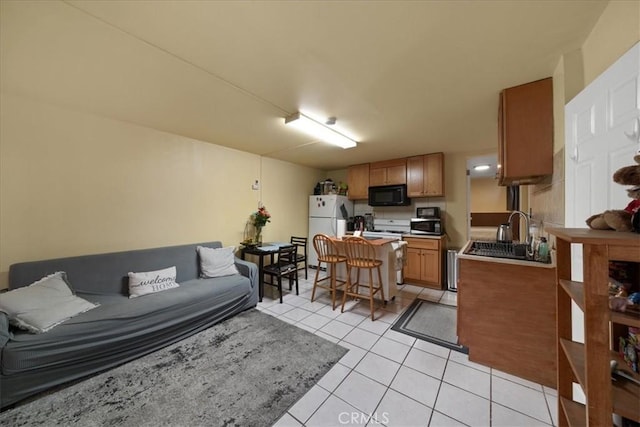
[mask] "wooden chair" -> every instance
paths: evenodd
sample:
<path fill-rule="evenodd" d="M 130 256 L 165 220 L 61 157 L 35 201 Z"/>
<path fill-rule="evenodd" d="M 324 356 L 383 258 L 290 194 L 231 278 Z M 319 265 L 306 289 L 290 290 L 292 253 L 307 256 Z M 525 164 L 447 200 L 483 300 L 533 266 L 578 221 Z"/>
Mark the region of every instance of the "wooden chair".
<path fill-rule="evenodd" d="M 291 244 L 295 245 L 299 248 L 296 259 L 296 265 L 298 266 L 298 270 L 304 268 L 305 272 L 305 281 L 308 277 L 307 252 L 307 245 L 308 239 L 305 237 L 301 237 L 291 236 L 290 241 Z M 300 263 L 304 263 L 304 267 L 299 267 Z M 302 249 L 302 253 L 300 253 L 300 249 Z"/>
<path fill-rule="evenodd" d="M 344 245 L 347 258 L 346 262 L 347 268 L 347 281 L 343 296 L 341 312 L 344 312 L 344 307 L 346 302 L 347 296 L 351 296 L 355 298 L 368 299 L 370 304 L 372 322 L 374 319 L 374 296 L 379 292 L 383 307 L 385 302 L 381 270 L 382 260 L 376 259 L 375 254 L 375 247 L 365 239 L 361 237 L 347 237 L 344 241 Z M 360 271 L 364 269 L 369 270 L 369 284 L 360 284 Z M 374 285 L 373 269 L 377 270 L 378 284 Z M 356 272 L 356 278 L 354 282 L 352 279 L 352 273 L 355 268 Z M 367 293 L 360 293 L 361 288 L 365 288 Z"/>
<path fill-rule="evenodd" d="M 336 292 L 339 286 L 343 287 L 347 281 L 336 279 L 336 266 L 340 263 L 346 263 L 346 256 L 340 254 L 336 245 L 329 236 L 322 234 L 316 234 L 313 239 L 313 245 L 317 254 L 318 262 L 311 298 L 312 303 L 314 300 L 317 286 L 330 291 L 332 299 L 332 311 L 336 306 Z M 319 278 L 322 263 L 326 263 L 326 269 L 327 273 L 326 277 Z M 327 285 L 325 281 L 329 282 Z"/>
<path fill-rule="evenodd" d="M 282 278 L 285 277 L 289 279 L 289 290 L 292 290 L 293 283 L 295 280 L 296 294 L 297 296 L 299 293 L 298 281 L 297 254 L 297 245 L 291 245 L 293 246 L 280 247 L 277 256 L 277 260 L 275 263 L 268 265 L 263 268 L 263 273 L 270 276 L 271 278 L 270 282 L 264 281 L 264 283 L 278 288 L 281 303 L 283 302 L 282 291 Z M 277 283 L 274 283 L 273 278 L 277 278 Z"/>

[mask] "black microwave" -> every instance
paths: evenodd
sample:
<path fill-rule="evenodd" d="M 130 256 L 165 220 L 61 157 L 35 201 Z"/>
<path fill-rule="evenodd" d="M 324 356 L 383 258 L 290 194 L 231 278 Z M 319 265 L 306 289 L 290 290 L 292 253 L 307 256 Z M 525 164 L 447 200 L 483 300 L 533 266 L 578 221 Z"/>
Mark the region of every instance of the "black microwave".
<path fill-rule="evenodd" d="M 373 206 L 405 206 L 410 205 L 411 201 L 407 194 L 407 188 L 405 184 L 399 185 L 377 186 L 368 187 L 368 205 Z"/>

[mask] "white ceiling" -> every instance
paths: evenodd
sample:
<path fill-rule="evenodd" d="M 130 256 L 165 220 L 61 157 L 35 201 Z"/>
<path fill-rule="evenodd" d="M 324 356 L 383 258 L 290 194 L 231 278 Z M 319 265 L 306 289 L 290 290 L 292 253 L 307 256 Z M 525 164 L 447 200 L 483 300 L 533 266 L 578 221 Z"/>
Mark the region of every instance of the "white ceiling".
<path fill-rule="evenodd" d="M 439 151 L 452 152 L 487 150 L 496 147 L 498 94 L 501 89 L 550 76 L 562 54 L 579 48 L 606 5 L 606 1 L 203 1 L 71 1 L 65 2 L 2 2 L 2 91 L 31 96 L 196 139 L 325 170 L 342 168 L 346 165 Z M 299 110 L 321 117 L 337 116 L 336 128 L 344 130 L 361 141 L 357 148 L 344 150 L 319 143 L 283 125 L 284 116 Z"/>

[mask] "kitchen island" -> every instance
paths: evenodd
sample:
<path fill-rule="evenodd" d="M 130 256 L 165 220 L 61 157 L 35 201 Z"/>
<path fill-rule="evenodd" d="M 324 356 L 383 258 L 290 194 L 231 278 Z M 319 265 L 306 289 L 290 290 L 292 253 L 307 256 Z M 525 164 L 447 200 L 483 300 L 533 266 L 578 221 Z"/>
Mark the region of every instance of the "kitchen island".
<path fill-rule="evenodd" d="M 469 348 L 469 360 L 551 387 L 556 387 L 556 336 L 555 265 L 523 260 L 509 259 L 472 255 L 466 253 L 472 242 L 470 242 L 458 253 L 459 265 L 457 329 L 459 343 Z"/>
<path fill-rule="evenodd" d="M 401 270 L 403 261 L 399 256 L 399 252 L 396 247 L 399 244 L 403 244 L 398 239 L 378 238 L 367 241 L 375 247 L 375 254 L 376 258 L 382 260 L 381 270 L 382 282 L 385 302 L 393 299 L 397 294 L 397 276 L 398 266 Z M 345 264 L 338 264 L 336 270 L 337 278 L 341 280 L 346 280 L 347 274 Z M 342 254 L 344 252 L 342 238 L 333 237 L 332 239 L 337 245 Z M 369 284 L 368 274 L 361 274 L 360 281 L 364 284 Z M 374 280 L 377 280 L 377 272 L 374 276 Z M 352 278 L 355 278 L 355 272 Z"/>

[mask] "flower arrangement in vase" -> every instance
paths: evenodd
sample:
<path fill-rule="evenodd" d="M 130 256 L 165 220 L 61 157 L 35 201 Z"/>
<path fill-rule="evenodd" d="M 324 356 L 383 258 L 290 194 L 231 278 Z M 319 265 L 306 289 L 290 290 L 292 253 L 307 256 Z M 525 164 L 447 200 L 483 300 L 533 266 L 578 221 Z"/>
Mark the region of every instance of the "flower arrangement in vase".
<path fill-rule="evenodd" d="M 262 229 L 269 221 L 270 223 L 271 214 L 267 211 L 266 207 L 262 206 L 256 212 L 252 213 L 251 217 L 251 221 L 255 229 L 255 233 L 253 242 L 256 244 L 262 243 Z"/>

